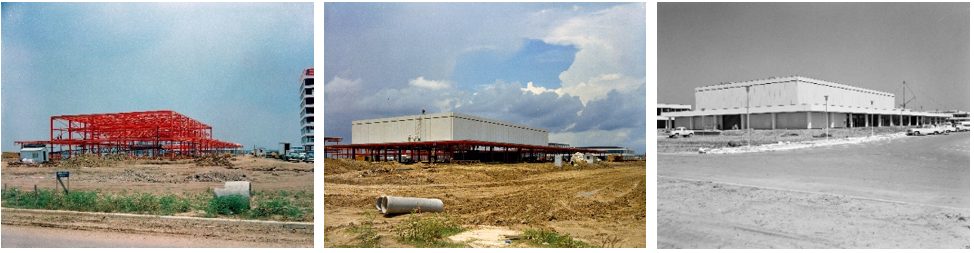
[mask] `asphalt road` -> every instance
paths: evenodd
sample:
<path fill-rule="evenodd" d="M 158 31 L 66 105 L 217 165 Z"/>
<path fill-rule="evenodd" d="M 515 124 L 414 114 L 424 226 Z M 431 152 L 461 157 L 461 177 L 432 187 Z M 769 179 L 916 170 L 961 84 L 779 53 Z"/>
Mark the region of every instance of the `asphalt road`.
<path fill-rule="evenodd" d="M 738 154 L 657 154 L 657 175 L 791 190 L 826 193 L 947 207 L 970 208 L 970 131 L 947 135 L 915 136 L 857 144 L 840 145 L 774 152 Z"/>

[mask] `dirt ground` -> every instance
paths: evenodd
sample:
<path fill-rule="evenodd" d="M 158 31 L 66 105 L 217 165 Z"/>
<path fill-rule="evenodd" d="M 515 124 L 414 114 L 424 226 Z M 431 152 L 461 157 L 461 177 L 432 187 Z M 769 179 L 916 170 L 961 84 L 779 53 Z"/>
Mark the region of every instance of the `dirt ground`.
<path fill-rule="evenodd" d="M 201 220 L 178 220 L 147 217 L 109 217 L 96 213 L 48 212 L 29 210 L 15 210 L 6 209 L 2 212 L 3 236 L 3 247 L 185 247 L 313 247 L 314 229 L 310 226 L 247 224 Z M 59 245 L 51 243 L 64 243 Z M 138 239 L 133 241 L 126 239 Z"/>
<path fill-rule="evenodd" d="M 312 163 L 293 163 L 264 158 L 257 158 L 241 155 L 231 160 L 233 169 L 217 166 L 196 166 L 192 160 L 132 161 L 123 162 L 112 167 L 84 167 L 76 168 L 54 167 L 26 167 L 8 166 L 6 160 L 0 164 L 0 181 L 7 187 L 16 187 L 31 191 L 36 184 L 39 188 L 54 189 L 56 181 L 55 171 L 70 171 L 70 178 L 64 182 L 69 183 L 72 190 L 100 190 L 104 192 L 134 191 L 163 194 L 176 194 L 201 192 L 208 188 L 222 188 L 225 181 L 243 180 L 252 182 L 252 190 L 257 191 L 314 191 L 313 168 Z"/>
<path fill-rule="evenodd" d="M 967 209 L 930 206 L 916 204 L 881 201 L 844 196 L 779 190 L 733 185 L 703 181 L 678 179 L 659 176 L 657 180 L 658 207 L 657 248 L 969 248 L 970 218 Z"/>
<path fill-rule="evenodd" d="M 45 189 L 54 189 L 56 180 L 54 176 L 56 171 L 70 171 L 70 178 L 64 182 L 70 185 L 70 190 L 99 190 L 103 192 L 144 192 L 156 194 L 193 194 L 205 192 L 206 188 L 222 188 L 225 181 L 242 180 L 251 181 L 253 191 L 299 191 L 314 192 L 313 165 L 309 163 L 293 163 L 270 159 L 236 156 L 231 161 L 232 166 L 198 166 L 191 160 L 167 161 L 125 161 L 110 167 L 86 167 L 76 168 L 54 167 L 26 167 L 8 166 L 5 159 L 0 170 L 0 181 L 4 187 L 17 187 L 31 192 L 34 186 Z M 248 247 L 313 247 L 313 229 L 296 230 L 256 225 L 239 225 L 211 224 L 207 222 L 178 222 L 151 219 L 88 217 L 91 215 L 56 215 L 3 211 L 2 226 L 24 226 L 111 233 L 122 233 L 172 239 L 203 237 L 225 242 L 212 245 L 222 247 L 233 247 L 237 245 Z"/>
<path fill-rule="evenodd" d="M 354 244 L 354 235 L 345 231 L 358 224 L 365 211 L 376 211 L 374 204 L 376 198 L 382 195 L 441 199 L 444 203 L 444 213 L 454 216 L 468 229 L 485 225 L 516 230 L 529 228 L 551 229 L 600 247 L 603 241 L 616 237 L 623 239 L 615 247 L 646 247 L 646 162 L 622 163 L 604 163 L 572 167 L 555 167 L 551 164 L 499 164 L 437 165 L 429 170 L 416 165 L 403 165 L 395 163 L 372 164 L 354 161 L 329 159 L 324 161 L 324 210 L 325 248 Z M 410 247 L 396 242 L 394 226 L 409 215 L 399 215 L 390 217 L 376 217 L 375 224 L 382 247 Z"/>

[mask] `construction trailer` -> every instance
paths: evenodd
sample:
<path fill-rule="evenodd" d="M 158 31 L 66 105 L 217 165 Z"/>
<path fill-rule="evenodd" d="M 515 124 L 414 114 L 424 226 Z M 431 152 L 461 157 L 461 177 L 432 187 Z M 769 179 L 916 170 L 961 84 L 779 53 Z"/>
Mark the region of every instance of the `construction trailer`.
<path fill-rule="evenodd" d="M 21 161 L 32 161 L 38 163 L 42 163 L 48 161 L 48 151 L 46 147 L 38 144 L 32 145 L 26 145 L 20 150 L 19 155 Z"/>
<path fill-rule="evenodd" d="M 29 145 L 40 145 L 48 147 L 52 159 L 69 157 L 86 153 L 101 155 L 116 154 L 125 154 L 135 157 L 189 157 L 215 153 L 231 153 L 242 148 L 242 145 L 213 139 L 213 130 L 211 126 L 173 111 L 164 110 L 158 111 L 52 116 L 50 120 L 50 141 L 15 141 L 23 147 Z"/>

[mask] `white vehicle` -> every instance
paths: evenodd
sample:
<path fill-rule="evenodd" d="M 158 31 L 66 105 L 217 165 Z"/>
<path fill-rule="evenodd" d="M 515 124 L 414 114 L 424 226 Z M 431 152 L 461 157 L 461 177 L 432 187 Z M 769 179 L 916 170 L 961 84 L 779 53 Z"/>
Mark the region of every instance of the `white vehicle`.
<path fill-rule="evenodd" d="M 911 128 L 907 131 L 907 135 L 917 135 L 915 136 L 924 135 L 939 134 L 943 132 L 943 129 L 929 125 L 924 125 L 924 126 L 916 128 Z"/>
<path fill-rule="evenodd" d="M 694 131 L 692 130 L 688 130 L 684 127 L 677 127 L 677 128 L 667 131 L 668 137 L 673 138 L 679 136 L 688 137 L 692 137 L 694 133 Z"/>
<path fill-rule="evenodd" d="M 950 126 L 952 125 L 947 125 L 946 124 L 942 125 L 934 125 L 935 127 L 940 129 L 940 134 L 949 135 L 950 132 L 955 131 L 954 127 Z"/>
<path fill-rule="evenodd" d="M 955 131 L 959 131 L 957 132 L 964 131 L 970 131 L 970 123 L 969 121 L 965 121 L 963 122 L 959 122 L 955 124 Z"/>

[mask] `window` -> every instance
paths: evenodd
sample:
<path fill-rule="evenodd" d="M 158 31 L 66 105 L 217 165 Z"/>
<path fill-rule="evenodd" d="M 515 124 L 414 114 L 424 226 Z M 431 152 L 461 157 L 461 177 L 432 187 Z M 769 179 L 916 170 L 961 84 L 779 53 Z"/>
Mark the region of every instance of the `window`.
<path fill-rule="evenodd" d="M 313 85 L 314 83 L 314 79 L 308 78 L 310 79 L 305 79 L 304 81 L 304 85 Z"/>
<path fill-rule="evenodd" d="M 306 98 L 305 100 L 305 104 L 308 105 L 313 105 L 314 103 L 314 98 Z"/>
<path fill-rule="evenodd" d="M 305 91 L 305 93 L 303 94 L 308 95 L 313 95 L 313 88 L 306 88 Z"/>
<path fill-rule="evenodd" d="M 315 108 L 311 107 L 307 107 L 309 108 L 305 108 L 305 113 L 308 114 L 313 114 L 313 109 Z"/>

